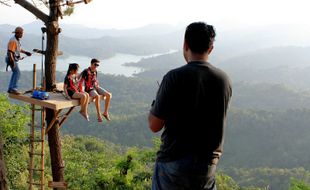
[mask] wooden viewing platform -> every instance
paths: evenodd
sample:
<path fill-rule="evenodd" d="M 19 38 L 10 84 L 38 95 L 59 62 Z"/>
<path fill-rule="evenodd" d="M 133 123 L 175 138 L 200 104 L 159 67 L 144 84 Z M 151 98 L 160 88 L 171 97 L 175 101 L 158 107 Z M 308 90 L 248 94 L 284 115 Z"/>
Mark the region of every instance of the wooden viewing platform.
<path fill-rule="evenodd" d="M 56 92 L 48 92 L 49 96 L 49 98 L 48 100 L 44 100 L 36 99 L 31 97 L 32 95 L 33 94 L 29 93 L 17 95 L 9 93 L 9 97 L 13 99 L 19 100 L 25 102 L 36 105 L 51 109 L 56 111 L 67 108 L 75 107 L 80 105 L 80 103 L 78 99 L 69 99 L 71 100 L 66 99 L 62 93 Z M 56 84 L 56 88 L 58 91 L 62 91 L 63 89 L 63 83 L 58 83 Z M 91 96 L 89 102 L 93 102 L 94 101 L 92 97 Z M 103 99 L 105 99 L 104 95 L 100 97 Z"/>
<path fill-rule="evenodd" d="M 45 132 L 46 135 L 50 129 L 58 119 L 59 123 L 59 129 L 71 113 L 75 107 L 80 105 L 80 103 L 78 99 L 69 99 L 71 100 L 66 99 L 62 93 L 56 92 L 48 92 L 49 96 L 49 100 L 43 100 L 32 98 L 32 94 L 30 93 L 23 94 L 17 95 L 9 93 L 10 98 L 25 102 L 45 108 L 47 108 L 51 109 L 55 111 L 55 116 L 50 123 L 47 128 Z M 58 83 L 56 84 L 57 90 L 61 91 L 63 88 L 63 83 Z M 66 113 L 61 116 L 60 115 L 61 111 L 66 108 L 70 108 L 69 109 Z M 90 98 L 90 102 L 92 102 L 94 98 Z M 102 96 L 101 96 L 103 100 L 106 97 Z"/>
<path fill-rule="evenodd" d="M 13 94 L 9 93 L 9 97 L 13 99 L 19 100 L 25 102 L 36 105 L 40 106 L 54 110 L 59 110 L 72 107 L 78 106 L 80 105 L 79 100 L 75 99 L 71 99 L 69 100 L 64 97 L 61 93 L 48 92 L 49 96 L 49 99 L 47 100 L 43 100 L 32 98 L 32 94 L 30 93 L 18 95 Z"/>

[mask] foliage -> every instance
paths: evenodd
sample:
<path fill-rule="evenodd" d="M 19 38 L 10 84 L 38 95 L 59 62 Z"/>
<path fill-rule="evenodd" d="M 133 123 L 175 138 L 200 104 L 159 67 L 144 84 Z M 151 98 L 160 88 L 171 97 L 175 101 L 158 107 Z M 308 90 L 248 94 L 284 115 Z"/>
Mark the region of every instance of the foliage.
<path fill-rule="evenodd" d="M 26 172 L 27 164 L 25 159 L 28 155 L 26 145 L 27 144 L 26 137 L 26 133 L 24 128 L 29 120 L 28 114 L 29 108 L 25 106 L 13 105 L 9 102 L 6 96 L 0 94 L 0 125 L 1 123 L 0 134 L 4 147 L 4 156 L 5 162 L 7 169 L 7 176 L 9 180 L 9 186 L 13 189 L 17 189 L 22 188 L 27 179 L 27 170 Z"/>
<path fill-rule="evenodd" d="M 226 175 L 221 172 L 219 172 L 216 174 L 216 178 L 217 188 L 220 190 L 235 190 L 239 189 L 239 187 L 237 183 L 230 177 Z"/>
<path fill-rule="evenodd" d="M 150 185 L 151 170 L 155 155 L 151 153 L 149 149 L 142 150 L 135 148 L 128 149 L 125 154 L 123 149 L 110 143 L 89 136 L 87 137 L 82 137 L 64 136 L 63 149 L 64 159 L 66 162 L 66 181 L 70 181 L 69 186 L 70 189 L 90 189 L 132 189 L 136 188 L 145 189 L 145 187 Z"/>
<path fill-rule="evenodd" d="M 307 150 L 309 145 L 310 139 L 309 119 L 310 109 L 302 109 L 279 111 L 249 110 L 231 109 L 228 115 L 228 123 L 225 142 L 225 150 L 221 162 L 225 166 L 229 167 L 231 166 L 239 168 L 255 168 L 259 167 L 282 168 L 293 168 L 304 167 L 309 170 L 309 162 L 310 156 L 309 152 L 299 150 Z"/>
<path fill-rule="evenodd" d="M 294 182 L 295 184 L 296 180 L 292 182 L 291 178 L 298 179 L 303 179 L 303 183 L 310 183 L 310 172 L 302 168 L 282 169 L 284 168 L 250 168 L 252 169 L 246 168 L 227 168 L 223 170 L 226 174 L 230 176 L 236 180 L 240 186 L 245 187 L 249 187 L 254 186 L 262 188 L 268 187 L 269 189 L 286 190 L 289 188 L 290 183 Z"/>
<path fill-rule="evenodd" d="M 310 190 L 310 188 L 309 184 L 307 184 L 304 182 L 300 180 L 298 180 L 294 178 L 293 179 L 292 177 L 290 186 L 288 190 Z"/>

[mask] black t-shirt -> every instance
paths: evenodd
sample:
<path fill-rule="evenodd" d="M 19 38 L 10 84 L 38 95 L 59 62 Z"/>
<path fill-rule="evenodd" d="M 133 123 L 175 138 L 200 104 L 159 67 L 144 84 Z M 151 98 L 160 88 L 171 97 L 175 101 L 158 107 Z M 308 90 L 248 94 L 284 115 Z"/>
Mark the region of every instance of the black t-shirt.
<path fill-rule="evenodd" d="M 226 114 L 232 93 L 230 81 L 228 77 L 224 72 L 208 63 L 195 61 L 187 64 L 179 68 L 170 71 L 165 75 L 158 91 L 154 105 L 151 110 L 152 114 L 165 121 L 164 130 L 161 137 L 162 144 L 157 155 L 157 160 L 164 162 L 176 160 L 184 156 L 193 155 L 205 159 L 220 158 L 223 148 L 223 143 L 224 131 L 226 123 Z"/>

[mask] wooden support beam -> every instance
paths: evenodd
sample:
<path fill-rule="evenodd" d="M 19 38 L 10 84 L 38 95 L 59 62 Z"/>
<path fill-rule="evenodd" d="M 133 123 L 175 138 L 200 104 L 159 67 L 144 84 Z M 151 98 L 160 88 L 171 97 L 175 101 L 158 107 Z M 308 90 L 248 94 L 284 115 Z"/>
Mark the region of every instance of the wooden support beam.
<path fill-rule="evenodd" d="M 58 118 L 58 116 L 62 110 L 62 109 L 55 111 L 55 116 L 54 117 L 47 128 L 45 132 L 45 134 L 48 134 L 48 132 L 54 124 Z"/>
<path fill-rule="evenodd" d="M 65 113 L 59 124 L 59 128 L 61 128 L 62 124 L 66 121 L 69 116 L 74 109 L 76 107 L 71 107 L 66 114 Z"/>

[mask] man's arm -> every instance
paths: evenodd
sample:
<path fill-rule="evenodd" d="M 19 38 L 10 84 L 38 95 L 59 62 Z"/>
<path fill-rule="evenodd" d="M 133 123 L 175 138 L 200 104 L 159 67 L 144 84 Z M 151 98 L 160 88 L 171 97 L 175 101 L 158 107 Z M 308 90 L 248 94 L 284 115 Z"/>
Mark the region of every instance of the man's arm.
<path fill-rule="evenodd" d="M 67 89 L 67 85 L 68 84 L 64 83 L 64 89 L 63 89 L 65 96 L 66 99 L 70 100 L 71 98 L 68 94 Z"/>
<path fill-rule="evenodd" d="M 14 66 L 15 57 L 14 59 L 14 52 L 13 52 L 9 50 L 8 51 L 8 58 L 10 63 L 13 63 Z"/>
<path fill-rule="evenodd" d="M 31 56 L 32 54 L 29 52 L 25 50 L 21 49 L 21 53 L 23 53 L 27 55 L 27 56 Z"/>
<path fill-rule="evenodd" d="M 164 126 L 164 120 L 161 119 L 157 117 L 150 112 L 149 113 L 148 119 L 149 123 L 149 127 L 151 130 L 151 131 L 155 133 L 161 130 Z"/>

